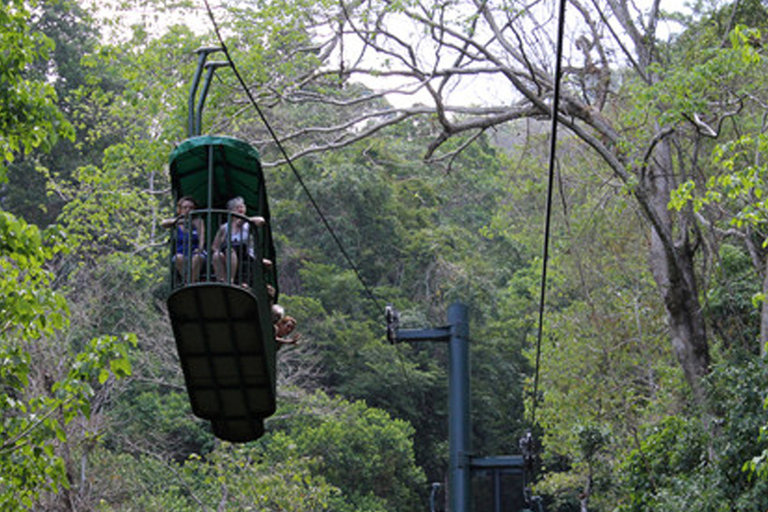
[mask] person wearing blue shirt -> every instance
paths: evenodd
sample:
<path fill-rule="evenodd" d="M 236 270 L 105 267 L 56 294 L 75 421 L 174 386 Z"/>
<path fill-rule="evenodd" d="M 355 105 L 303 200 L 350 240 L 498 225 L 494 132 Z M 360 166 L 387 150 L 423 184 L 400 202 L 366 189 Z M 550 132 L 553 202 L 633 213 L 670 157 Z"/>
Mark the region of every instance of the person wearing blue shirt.
<path fill-rule="evenodd" d="M 175 253 L 173 257 L 175 266 L 182 279 L 186 282 L 187 275 L 186 266 L 191 258 L 191 282 L 197 282 L 205 259 L 204 242 L 205 238 L 204 231 L 204 224 L 200 218 L 188 218 L 197 205 L 193 197 L 185 196 L 177 200 L 177 217 L 163 220 L 160 226 L 176 229 L 175 238 Z"/>

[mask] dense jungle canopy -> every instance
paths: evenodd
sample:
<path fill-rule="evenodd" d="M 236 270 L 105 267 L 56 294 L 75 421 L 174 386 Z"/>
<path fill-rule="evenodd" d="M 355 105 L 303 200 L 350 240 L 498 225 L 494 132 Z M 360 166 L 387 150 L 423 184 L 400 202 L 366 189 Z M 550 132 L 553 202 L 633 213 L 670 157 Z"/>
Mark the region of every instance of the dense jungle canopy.
<path fill-rule="evenodd" d="M 0 7 L 0 508 L 4 511 L 271 511 L 400 512 L 429 510 L 430 483 L 447 481 L 447 351 L 443 344 L 387 345 L 381 304 L 394 303 L 402 313 L 402 327 L 442 326 L 448 306 L 458 300 L 470 307 L 473 456 L 519 454 L 518 439 L 530 428 L 539 442 L 533 486 L 549 512 L 762 511 L 768 509 L 768 432 L 766 346 L 768 339 L 768 165 L 762 151 L 768 151 L 768 6 L 759 0 L 701 1 L 685 6 L 666 0 L 567 0 L 560 102 L 554 103 L 557 2 L 505 0 L 339 2 L 288 0 L 197 2 L 134 0 L 97 5 L 75 0 L 6 0 Z M 276 243 L 282 305 L 299 321 L 301 343 L 278 352 L 278 409 L 260 440 L 245 444 L 222 443 L 190 410 L 166 309 L 170 276 L 168 233 L 158 223 L 174 213 L 167 157 L 186 136 L 187 97 L 198 48 L 219 43 L 214 27 L 297 172 L 293 171 L 231 70 L 220 69 L 206 104 L 203 132 L 238 137 L 258 147 L 263 157 Z M 541 345 L 537 347 L 552 115 L 559 125 Z M 331 237 L 313 202 L 335 232 Z"/>

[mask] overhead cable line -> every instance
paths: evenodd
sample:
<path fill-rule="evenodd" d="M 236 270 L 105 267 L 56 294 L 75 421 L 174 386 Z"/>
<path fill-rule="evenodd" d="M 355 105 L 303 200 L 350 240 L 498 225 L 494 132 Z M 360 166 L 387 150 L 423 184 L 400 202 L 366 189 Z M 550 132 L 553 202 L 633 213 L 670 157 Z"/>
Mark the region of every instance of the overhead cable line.
<path fill-rule="evenodd" d="M 203 0 L 212 23 L 216 36 L 228 62 L 247 97 L 259 116 L 294 175 L 307 196 L 310 202 L 341 252 L 345 260 L 352 270 L 368 296 L 380 310 L 384 311 L 384 306 L 376 297 L 371 289 L 363 279 L 358 269 L 312 195 L 281 142 L 256 101 L 238 70 L 223 39 L 208 0 Z"/>
<path fill-rule="evenodd" d="M 533 401 L 531 411 L 531 426 L 535 425 L 538 396 L 539 375 L 545 303 L 546 299 L 547 270 L 549 254 L 549 242 L 551 230 L 551 222 L 554 184 L 556 147 L 557 143 L 558 113 L 560 95 L 561 73 L 561 66 L 563 50 L 565 12 L 566 0 L 560 0 L 559 5 L 556 55 L 551 113 L 551 124 L 550 147 L 546 206 L 542 272 L 540 283 L 540 295 L 538 315 L 538 322 L 534 376 Z"/>
<path fill-rule="evenodd" d="M 246 85 L 235 64 L 222 37 L 208 0 L 203 0 L 221 48 L 237 79 L 269 133 L 317 213 L 347 262 L 370 299 L 380 311 L 385 311 L 385 307 L 376 297 L 371 289 L 363 279 L 357 267 L 349 255 L 312 195 L 290 157 Z M 402 354 L 397 350 L 398 357 L 404 378 L 410 381 Z"/>

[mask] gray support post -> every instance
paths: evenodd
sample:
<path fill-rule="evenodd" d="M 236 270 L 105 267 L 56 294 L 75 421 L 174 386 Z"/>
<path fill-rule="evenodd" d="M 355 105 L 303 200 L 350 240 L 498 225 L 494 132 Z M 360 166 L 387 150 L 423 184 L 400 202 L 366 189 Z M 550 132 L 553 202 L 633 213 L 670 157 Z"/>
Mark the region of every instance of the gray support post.
<path fill-rule="evenodd" d="M 448 321 L 450 332 L 449 367 L 449 437 L 450 461 L 449 512 L 469 512 L 471 499 L 470 478 L 470 424 L 469 359 L 469 327 L 467 306 L 455 302 L 448 308 Z"/>
<path fill-rule="evenodd" d="M 449 512 L 469 512 L 471 501 L 470 473 L 471 469 L 470 438 L 469 343 L 469 330 L 468 307 L 460 303 L 454 303 L 449 307 L 447 316 L 448 326 L 431 329 L 399 329 L 399 313 L 389 305 L 386 311 L 387 327 L 387 337 L 391 344 L 396 344 L 404 341 L 415 342 L 429 341 L 449 343 L 449 467 L 449 483 L 448 490 Z M 435 487 L 430 499 L 434 499 Z"/>

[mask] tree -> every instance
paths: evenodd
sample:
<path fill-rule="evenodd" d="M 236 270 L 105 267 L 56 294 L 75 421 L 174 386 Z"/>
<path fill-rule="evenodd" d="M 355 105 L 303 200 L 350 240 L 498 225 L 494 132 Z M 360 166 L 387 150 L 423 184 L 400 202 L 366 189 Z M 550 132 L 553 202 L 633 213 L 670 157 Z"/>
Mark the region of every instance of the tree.
<path fill-rule="evenodd" d="M 68 441 L 67 426 L 77 418 L 89 416 L 95 388 L 103 385 L 113 377 L 121 378 L 131 373 L 127 352 L 130 344 L 136 341 L 131 337 L 105 336 L 91 339 L 78 353 L 65 355 L 65 370 L 49 367 L 42 369 L 36 359 L 41 353 L 34 349 L 68 326 L 67 306 L 63 296 L 50 289 L 52 275 L 44 267 L 64 249 L 62 234 L 53 228 L 45 233 L 46 244 L 39 229 L 4 212 L 0 212 L 0 326 L 0 381 L 4 382 L 0 395 L 0 470 L 3 475 L 0 487 L 0 505 L 4 511 L 33 510 L 36 502 L 47 492 L 58 492 L 68 489 L 73 482 L 60 449 Z"/>
<path fill-rule="evenodd" d="M 29 77 L 26 68 L 41 60 L 45 61 L 55 44 L 41 32 L 32 30 L 32 21 L 45 2 L 21 0 L 12 0 L 0 6 L 0 46 L 5 49 L 0 56 L 0 136 L 0 181 L 5 179 L 5 163 L 14 161 L 17 154 L 23 154 L 40 147 L 49 151 L 59 136 L 73 138 L 73 128 L 58 107 L 55 89 L 44 77 Z"/>
<path fill-rule="evenodd" d="M 704 404 L 701 380 L 710 369 L 709 339 L 699 297 L 702 282 L 696 266 L 700 223 L 690 210 L 669 211 L 670 192 L 688 177 L 703 170 L 697 157 L 710 138 L 728 136 L 717 128 L 734 116 L 737 105 L 753 102 L 761 81 L 751 79 L 758 50 L 749 40 L 727 39 L 736 22 L 760 23 L 763 10 L 757 2 L 738 2 L 718 12 L 689 27 L 714 26 L 689 46 L 666 45 L 659 36 L 664 16 L 659 0 L 638 14 L 629 0 L 611 0 L 587 5 L 572 1 L 568 7 L 568 34 L 562 78 L 563 91 L 556 116 L 568 135 L 591 148 L 603 161 L 602 171 L 625 187 L 650 230 L 649 263 L 666 312 L 670 341 L 697 403 Z M 270 4 L 269 9 L 250 14 L 265 34 L 286 26 L 303 27 L 313 35 L 311 51 L 295 53 L 307 66 L 297 66 L 284 87 L 262 89 L 262 83 L 252 83 L 267 102 L 361 104 L 370 106 L 320 128 L 309 123 L 284 137 L 294 141 L 296 133 L 323 133 L 322 141 L 294 154 L 300 155 L 348 144 L 405 120 L 424 118 L 432 139 L 424 154 L 427 161 L 453 166 L 456 156 L 481 134 L 510 121 L 520 119 L 542 120 L 552 116 L 553 62 L 557 16 L 548 5 L 532 7 L 524 2 L 412 2 L 355 2 L 324 6 L 327 14 L 311 17 L 292 2 Z M 421 103 L 397 108 L 379 101 L 382 94 L 416 96 Z M 381 86 L 375 94 L 357 95 L 352 79 L 368 80 Z M 474 86 L 488 90 L 491 83 L 500 93 L 466 101 Z M 448 139 L 463 136 L 464 144 L 447 145 Z M 336 91 L 341 88 L 348 94 L 340 98 Z M 276 38 L 275 47 L 287 41 Z M 277 10 L 278 20 L 268 17 Z M 675 54 L 672 49 L 689 50 Z"/>
<path fill-rule="evenodd" d="M 620 473 L 623 497 L 617 510 L 637 512 L 655 510 L 682 511 L 694 509 L 709 512 L 725 510 L 742 511 L 759 510 L 768 505 L 768 482 L 744 470 L 745 462 L 759 460 L 761 452 L 765 454 L 767 438 L 756 441 L 757 433 L 765 422 L 767 414 L 763 406 L 766 381 L 766 365 L 759 357 L 744 353 L 738 361 L 729 360 L 715 365 L 705 384 L 710 388 L 711 407 L 718 415 L 717 432 L 705 430 L 696 419 L 673 415 L 653 425 L 647 425 L 639 435 L 640 441 L 625 460 Z M 711 449 L 715 451 L 717 457 L 710 457 L 706 452 Z"/>
<path fill-rule="evenodd" d="M 385 411 L 368 406 L 362 401 L 350 402 L 340 398 L 330 398 L 321 391 L 284 404 L 269 424 L 276 434 L 267 436 L 264 441 L 265 452 L 274 465 L 289 461 L 285 454 L 294 453 L 307 458 L 317 474 L 322 474 L 327 482 L 340 490 L 340 495 L 330 499 L 330 509 L 344 511 L 363 510 L 380 511 L 413 510 L 418 508 L 417 491 L 425 485 L 424 473 L 414 462 L 413 443 L 413 428 L 404 421 L 392 418 Z M 292 445 L 296 448 L 288 449 Z"/>
<path fill-rule="evenodd" d="M 108 120 L 98 117 L 105 107 L 94 100 L 102 101 L 122 85 L 119 78 L 109 74 L 109 67 L 96 68 L 82 64 L 90 59 L 98 47 L 97 23 L 89 15 L 88 11 L 74 0 L 61 0 L 44 4 L 30 20 L 30 30 L 43 34 L 51 40 L 52 48 L 46 58 L 40 57 L 25 68 L 25 75 L 28 79 L 42 81 L 53 86 L 57 106 L 73 125 L 72 138 L 58 138 L 49 152 L 35 151 L 19 156 L 8 168 L 8 184 L 1 190 L 3 207 L 31 223 L 44 226 L 54 222 L 64 202 L 58 195 L 48 194 L 47 181 L 50 171 L 67 174 L 81 166 L 98 163 L 106 146 L 116 142 L 121 133 L 109 128 Z M 102 93 L 96 98 L 93 90 L 98 90 Z"/>

